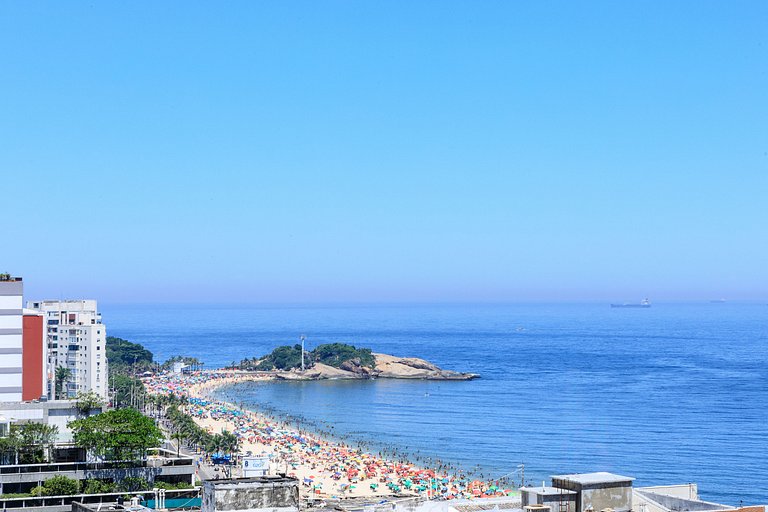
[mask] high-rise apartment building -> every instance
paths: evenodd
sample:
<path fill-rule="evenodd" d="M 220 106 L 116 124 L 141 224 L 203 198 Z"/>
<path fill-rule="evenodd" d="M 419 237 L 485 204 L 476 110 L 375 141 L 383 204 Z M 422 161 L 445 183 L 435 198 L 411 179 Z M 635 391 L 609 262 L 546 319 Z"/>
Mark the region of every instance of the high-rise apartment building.
<path fill-rule="evenodd" d="M 47 344 L 47 378 L 48 388 L 47 393 L 50 398 L 55 398 L 56 384 L 56 373 L 58 368 L 65 368 L 69 370 L 67 378 L 63 383 L 61 397 L 74 397 L 79 392 L 93 391 L 104 399 L 108 399 L 108 363 L 106 355 L 106 328 L 103 324 L 95 300 L 46 300 L 27 302 L 28 308 L 42 312 Z"/>
<path fill-rule="evenodd" d="M 22 363 L 23 341 L 23 284 L 21 278 L 14 278 L 7 274 L 0 274 L 0 401 L 22 401 Z"/>

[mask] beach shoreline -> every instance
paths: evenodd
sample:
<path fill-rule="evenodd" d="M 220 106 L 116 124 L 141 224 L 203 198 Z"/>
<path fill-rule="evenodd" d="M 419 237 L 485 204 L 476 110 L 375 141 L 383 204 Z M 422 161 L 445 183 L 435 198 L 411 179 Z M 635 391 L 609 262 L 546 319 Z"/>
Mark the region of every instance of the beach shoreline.
<path fill-rule="evenodd" d="M 265 372 L 259 374 L 234 370 L 208 370 L 186 375 L 170 374 L 145 378 L 144 383 L 150 394 L 172 394 L 186 397 L 190 403 L 184 409 L 201 427 L 214 434 L 225 430 L 236 433 L 240 441 L 240 453 L 270 458 L 270 474 L 282 473 L 299 479 L 302 497 L 324 499 L 406 497 L 422 497 L 427 499 L 486 498 L 515 495 L 513 489 L 501 487 L 506 482 L 486 482 L 471 479 L 460 469 L 437 462 L 434 468 L 419 467 L 402 454 L 367 451 L 376 444 L 359 441 L 357 447 L 329 432 L 323 432 L 290 419 L 276 417 L 258 409 L 254 410 L 219 398 L 215 393 L 226 387 L 249 382 L 268 382 L 280 380 Z"/>

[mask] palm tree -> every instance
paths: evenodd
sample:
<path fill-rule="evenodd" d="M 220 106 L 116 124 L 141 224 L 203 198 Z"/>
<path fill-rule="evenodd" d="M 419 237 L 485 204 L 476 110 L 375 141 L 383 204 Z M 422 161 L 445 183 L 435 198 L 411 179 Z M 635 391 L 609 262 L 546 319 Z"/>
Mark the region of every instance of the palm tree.
<path fill-rule="evenodd" d="M 171 438 L 175 440 L 177 445 L 177 459 L 180 453 L 180 448 L 182 441 L 190 436 L 190 432 L 184 428 L 176 428 L 171 435 Z"/>
<path fill-rule="evenodd" d="M 205 431 L 198 427 L 193 430 L 190 436 L 189 440 L 194 446 L 196 452 L 200 445 L 204 444 L 206 440 L 207 435 L 209 435 Z"/>
<path fill-rule="evenodd" d="M 210 454 L 220 454 L 224 447 L 224 442 L 222 434 L 214 434 L 208 438 L 208 443 L 206 447 L 206 451 Z"/>
<path fill-rule="evenodd" d="M 222 446 L 223 450 L 228 451 L 231 456 L 238 451 L 239 445 L 239 440 L 236 434 L 224 430 L 221 435 L 222 439 Z"/>
<path fill-rule="evenodd" d="M 69 368 L 58 366 L 55 372 L 55 394 L 57 399 L 61 399 L 61 396 L 64 385 L 72 376 L 72 372 Z"/>

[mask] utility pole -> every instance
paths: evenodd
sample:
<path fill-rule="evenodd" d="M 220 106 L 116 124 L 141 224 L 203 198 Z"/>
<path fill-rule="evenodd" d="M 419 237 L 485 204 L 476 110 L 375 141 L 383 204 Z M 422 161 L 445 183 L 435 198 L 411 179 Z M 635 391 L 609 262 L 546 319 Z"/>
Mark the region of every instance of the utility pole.
<path fill-rule="evenodd" d="M 305 365 L 304 358 L 305 348 L 304 350 L 305 343 L 305 339 L 306 339 L 305 335 L 301 335 L 300 337 L 301 345 L 301 368 L 302 374 L 305 370 Z"/>

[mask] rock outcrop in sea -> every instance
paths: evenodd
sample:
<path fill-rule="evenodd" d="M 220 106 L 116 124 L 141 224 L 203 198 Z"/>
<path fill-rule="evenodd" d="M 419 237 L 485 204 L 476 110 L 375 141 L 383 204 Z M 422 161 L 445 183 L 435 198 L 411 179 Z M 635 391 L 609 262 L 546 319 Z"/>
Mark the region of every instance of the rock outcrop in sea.
<path fill-rule="evenodd" d="M 404 358 L 385 354 L 373 353 L 376 361 L 374 368 L 361 365 L 358 359 L 346 360 L 339 368 L 316 362 L 313 367 L 303 372 L 297 370 L 272 372 L 276 378 L 287 380 L 314 380 L 337 379 L 373 379 L 377 378 L 400 379 L 445 380 L 469 380 L 479 378 L 479 374 L 457 372 L 443 369 L 423 359 L 408 357 Z"/>

